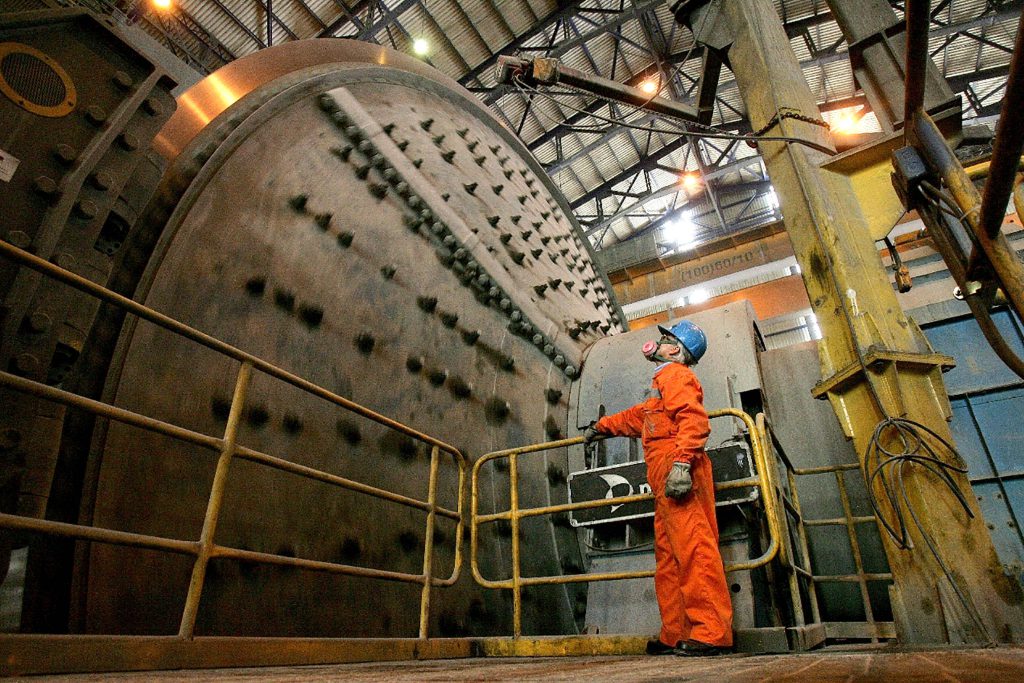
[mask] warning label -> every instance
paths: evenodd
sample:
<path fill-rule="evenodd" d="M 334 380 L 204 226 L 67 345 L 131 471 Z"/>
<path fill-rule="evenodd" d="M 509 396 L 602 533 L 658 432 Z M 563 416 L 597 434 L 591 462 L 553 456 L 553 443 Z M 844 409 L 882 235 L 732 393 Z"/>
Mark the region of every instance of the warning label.
<path fill-rule="evenodd" d="M 20 160 L 4 150 L 0 148 L 0 181 L 5 182 L 9 182 L 12 178 L 20 163 Z"/>

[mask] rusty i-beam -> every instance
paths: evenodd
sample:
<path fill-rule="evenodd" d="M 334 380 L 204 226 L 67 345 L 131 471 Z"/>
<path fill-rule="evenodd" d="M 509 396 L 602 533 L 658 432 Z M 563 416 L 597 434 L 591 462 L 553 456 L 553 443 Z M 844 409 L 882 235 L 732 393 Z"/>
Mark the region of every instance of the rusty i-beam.
<path fill-rule="evenodd" d="M 901 511 L 905 522 L 905 542 L 881 529 L 894 583 L 890 595 L 900 641 L 910 643 L 1018 641 L 1024 638 L 1024 599 L 1019 582 L 1004 573 L 965 474 L 930 463 L 905 459 L 888 461 L 895 494 L 889 497 L 880 477 L 870 478 L 880 460 L 866 460 L 873 443 L 898 453 L 905 450 L 894 427 L 875 431 L 887 418 L 913 420 L 951 444 L 950 407 L 940 374 L 953 360 L 934 352 L 916 324 L 903 313 L 878 256 L 871 226 L 847 176 L 821 168 L 830 155 L 798 143 L 763 141 L 759 147 L 782 206 L 788 231 L 823 338 L 819 344 L 822 378 L 812 392 L 830 401 L 847 436 L 853 440 L 883 519 L 895 523 Z M 815 122 L 821 116 L 771 0 L 692 0 L 674 4 L 675 16 L 692 28 L 698 41 L 722 54 L 735 75 L 753 129 L 773 124 L 769 134 L 788 136 L 832 148 L 828 129 Z M 932 435 L 920 430 L 923 440 L 948 464 L 957 462 Z M 961 501 L 939 473 L 947 472 L 963 497 Z"/>

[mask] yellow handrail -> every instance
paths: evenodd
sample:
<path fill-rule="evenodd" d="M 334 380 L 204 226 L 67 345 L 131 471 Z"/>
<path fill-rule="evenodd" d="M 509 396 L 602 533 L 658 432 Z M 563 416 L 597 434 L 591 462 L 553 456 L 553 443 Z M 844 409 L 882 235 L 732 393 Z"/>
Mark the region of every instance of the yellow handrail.
<path fill-rule="evenodd" d="M 241 363 L 223 437 L 215 437 L 1 371 L 0 387 L 83 410 L 89 413 L 220 452 L 200 539 L 190 541 L 0 513 L 0 528 L 192 555 L 196 557 L 177 636 L 186 641 L 192 639 L 208 563 L 214 557 L 294 567 L 307 570 L 421 584 L 419 638 L 427 638 L 431 587 L 453 586 L 461 573 L 466 473 L 470 464 L 464 455 L 453 446 L 338 395 L 307 380 L 1 240 L 0 255 L 115 306 Z M 423 570 L 419 575 L 245 550 L 218 545 L 213 540 L 223 501 L 230 464 L 235 457 L 427 512 Z M 258 370 L 305 392 L 432 446 L 427 500 L 416 499 L 253 450 L 236 443 L 237 429 L 253 370 Z M 437 515 L 457 520 L 452 575 L 443 579 L 433 576 L 434 528 Z M 458 470 L 457 511 L 437 505 L 437 476 L 441 451 L 451 455 Z"/>
<path fill-rule="evenodd" d="M 471 535 L 470 564 L 475 581 L 486 588 L 513 589 L 513 617 L 514 637 L 521 637 L 521 590 L 523 586 L 561 584 L 652 577 L 655 570 L 533 577 L 522 577 L 520 563 L 519 523 L 522 518 L 549 514 L 653 500 L 653 494 L 643 494 L 590 501 L 524 509 L 518 509 L 518 456 L 584 443 L 583 436 L 565 439 L 497 451 L 484 455 L 475 462 L 472 469 L 470 503 L 470 523 Z M 741 419 L 750 436 L 757 477 L 716 484 L 716 492 L 739 488 L 756 487 L 761 491 L 769 527 L 769 546 L 763 554 L 750 560 L 726 565 L 727 572 L 751 569 L 766 565 L 776 557 L 781 547 L 782 527 L 778 503 L 775 497 L 776 486 L 774 471 L 767 457 L 764 439 L 753 418 L 742 411 L 730 408 L 709 412 L 709 418 L 730 417 Z M 512 531 L 512 578 L 507 580 L 492 580 L 483 576 L 478 565 L 478 537 L 480 524 L 502 520 L 510 520 Z M 484 515 L 478 515 L 479 471 L 486 462 L 508 457 L 510 478 L 510 510 Z"/>
<path fill-rule="evenodd" d="M 767 451 L 771 452 L 772 445 L 786 469 L 791 500 L 782 491 L 782 500 L 795 519 L 797 535 L 803 558 L 803 567 L 798 563 L 796 556 L 784 558 L 790 571 L 789 578 L 791 596 L 798 625 L 804 625 L 803 607 L 799 597 L 798 576 L 804 579 L 809 583 L 808 597 L 810 602 L 812 622 L 817 623 L 821 621 L 817 592 L 817 584 L 827 582 L 858 583 L 869 636 L 876 643 L 883 634 L 883 627 L 875 618 L 867 585 L 868 581 L 887 581 L 892 579 L 892 574 L 887 572 L 866 572 L 856 528 L 858 524 L 878 523 L 875 514 L 858 516 L 854 514 L 844 477 L 844 472 L 861 469 L 858 463 L 845 463 L 798 469 L 790 460 L 766 416 L 760 413 L 756 420 L 759 433 Z M 845 526 L 856 573 L 826 575 L 814 574 L 811 566 L 809 545 L 806 530 L 807 526 Z M 805 519 L 800 503 L 795 476 L 834 474 L 843 512 L 843 517 L 820 519 Z"/>

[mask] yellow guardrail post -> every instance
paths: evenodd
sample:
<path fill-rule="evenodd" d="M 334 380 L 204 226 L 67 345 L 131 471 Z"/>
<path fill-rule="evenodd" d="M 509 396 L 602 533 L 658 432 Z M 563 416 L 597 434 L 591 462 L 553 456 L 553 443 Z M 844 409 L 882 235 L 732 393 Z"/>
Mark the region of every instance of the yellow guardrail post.
<path fill-rule="evenodd" d="M 252 365 L 247 362 L 242 362 L 237 377 L 224 435 L 222 448 L 216 467 L 199 543 L 199 553 L 194 564 L 178 634 L 181 639 L 192 639 L 205 578 L 206 571 L 214 544 L 214 538 L 226 489 L 229 467 L 235 454 L 238 430 L 252 373 Z"/>
<path fill-rule="evenodd" d="M 518 482 L 518 455 L 514 453 L 509 456 L 510 470 L 510 496 L 512 565 L 513 613 L 514 637 L 518 639 L 521 635 L 522 602 L 521 593 L 521 578 L 519 524 L 520 520 L 519 509 Z"/>
<path fill-rule="evenodd" d="M 460 576 L 463 559 L 463 537 L 465 526 L 465 498 L 466 474 L 469 464 L 458 450 L 450 453 L 454 456 L 459 472 L 457 495 L 457 513 L 453 516 L 445 509 L 441 507 L 437 508 L 438 513 L 456 521 L 455 538 L 455 553 L 453 561 L 453 569 L 451 575 L 446 579 L 432 578 L 432 584 L 436 587 L 448 587 L 454 585 Z"/>
<path fill-rule="evenodd" d="M 740 420 L 745 426 L 750 437 L 751 447 L 756 469 L 756 484 L 760 490 L 768 522 L 769 538 L 769 546 L 762 555 L 745 562 L 735 563 L 726 566 L 726 572 L 754 569 L 766 565 L 776 557 L 780 550 L 782 534 L 781 523 L 775 492 L 773 471 L 764 446 L 764 442 L 759 434 L 755 420 L 746 413 L 738 409 L 728 408 L 709 412 L 709 418 L 730 416 Z M 716 491 L 738 488 L 735 481 L 716 486 Z"/>
<path fill-rule="evenodd" d="M 421 597 L 419 636 L 422 640 L 428 637 L 430 600 L 432 584 L 434 532 L 436 508 L 437 477 L 439 461 L 439 449 L 436 445 L 432 447 L 431 454 L 428 488 L 428 509 L 425 533 L 423 567 L 423 587 Z"/>
<path fill-rule="evenodd" d="M 799 590 L 798 576 L 795 564 L 795 554 L 791 549 L 791 539 L 788 529 L 788 524 L 782 524 L 782 520 L 786 518 L 784 509 L 780 509 L 780 528 L 785 535 L 780 550 L 783 565 L 787 568 L 787 582 L 794 611 L 794 616 L 797 626 L 805 626 L 805 617 Z M 755 418 L 759 436 L 766 454 L 770 456 L 773 452 L 773 445 L 766 416 L 760 412 Z M 792 476 L 792 470 L 789 466 L 788 458 L 784 462 L 787 474 L 787 481 L 792 489 L 795 485 Z M 781 487 L 781 481 L 776 481 L 775 486 L 779 487 L 778 492 L 779 497 L 784 500 L 785 495 Z M 770 458 L 772 464 L 776 462 L 775 458 Z M 777 470 L 773 470 L 773 476 L 777 475 Z M 802 519 L 798 519 L 798 524 L 802 524 Z"/>

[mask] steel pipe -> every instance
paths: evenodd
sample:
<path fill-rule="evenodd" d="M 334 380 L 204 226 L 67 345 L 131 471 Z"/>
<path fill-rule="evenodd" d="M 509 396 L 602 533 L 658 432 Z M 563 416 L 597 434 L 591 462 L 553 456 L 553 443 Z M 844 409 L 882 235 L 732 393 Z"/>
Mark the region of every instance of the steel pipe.
<path fill-rule="evenodd" d="M 262 464 L 276 469 L 337 486 L 392 502 L 426 511 L 430 510 L 430 503 L 355 481 L 250 449 L 246 447 L 237 447 L 237 457 L 243 459 Z M 461 513 L 443 508 L 437 508 L 436 512 L 442 516 L 458 520 Z"/>
<path fill-rule="evenodd" d="M 515 515 L 511 510 L 483 515 L 476 516 L 474 521 L 478 524 L 483 524 L 500 520 L 510 520 L 514 517 L 522 518 L 547 515 L 578 510 L 591 509 L 613 505 L 622 505 L 653 500 L 653 494 L 646 493 L 628 496 L 556 505 L 520 510 Z"/>
<path fill-rule="evenodd" d="M 904 130 L 906 130 L 913 115 L 921 109 L 924 99 L 926 70 L 928 63 L 928 26 L 930 7 L 930 0 L 908 0 L 906 4 L 906 52 L 904 115 Z"/>
<path fill-rule="evenodd" d="M 211 549 L 210 558 L 225 558 L 258 563 L 292 567 L 320 572 L 356 576 L 409 583 L 422 584 L 427 580 L 422 574 L 413 574 L 313 560 L 220 546 L 215 546 Z"/>
<path fill-rule="evenodd" d="M 861 575 L 856 574 L 842 575 L 814 575 L 815 582 L 828 582 L 851 583 L 865 581 L 887 581 L 893 578 L 891 573 L 865 573 Z"/>
<path fill-rule="evenodd" d="M 963 213 L 977 246 L 992 266 L 998 284 L 1019 316 L 1024 320 L 1024 266 L 1001 231 L 991 236 L 983 230 L 980 220 L 981 196 L 937 127 L 926 113 L 919 112 L 913 117 L 911 128 L 916 145 L 933 171 L 939 174 Z"/>
<path fill-rule="evenodd" d="M 503 56 L 498 59 L 498 82 L 503 83 L 512 83 L 521 80 L 530 85 L 538 84 L 551 85 L 562 84 L 607 98 L 661 114 L 689 121 L 697 121 L 699 117 L 698 111 L 695 107 L 665 98 L 650 95 L 638 88 L 616 81 L 580 71 L 564 65 L 556 58 L 544 57 L 528 60 L 510 56 Z"/>
<path fill-rule="evenodd" d="M 521 573 L 520 540 L 519 536 L 520 520 L 518 485 L 518 454 L 513 453 L 509 456 L 510 472 L 510 510 L 512 514 L 511 521 L 512 571 L 513 606 L 513 618 L 514 632 L 513 637 L 520 638 L 522 629 L 521 625 L 522 607 L 521 588 L 522 584 Z"/>
<path fill-rule="evenodd" d="M 990 239 L 999 234 L 1024 146 L 1024 117 L 1020 116 L 1024 104 L 1024 67 L 1020 64 L 1024 51 L 1024 34 L 1019 19 L 1005 93 L 997 126 L 988 179 L 984 187 L 979 220 L 979 227 Z"/>
<path fill-rule="evenodd" d="M 428 482 L 428 501 L 429 505 L 426 523 L 423 559 L 423 575 L 425 579 L 421 595 L 419 633 L 420 639 L 426 639 L 428 635 L 430 599 L 431 595 L 431 583 L 433 568 L 434 529 L 436 514 L 437 477 L 439 460 L 439 449 L 435 446 L 431 451 L 430 468 Z"/>
<path fill-rule="evenodd" d="M 162 550 L 179 554 L 196 555 L 200 546 L 197 542 L 172 539 L 141 534 L 26 517 L 4 513 L 0 513 L 0 527 L 17 531 L 35 532 L 70 538 L 148 549 Z"/>
<path fill-rule="evenodd" d="M 806 520 L 803 523 L 808 526 L 844 526 L 851 522 L 855 524 L 874 522 L 878 520 L 873 516 L 857 516 L 849 518 L 833 518 Z"/>
<path fill-rule="evenodd" d="M 6 372 L 0 371 L 0 387 L 7 387 L 31 396 L 87 411 L 93 414 L 210 449 L 217 450 L 221 447 L 221 439 L 190 430 L 91 399 L 84 397 Z M 5 243 L 0 240 L 0 248 Z"/>

